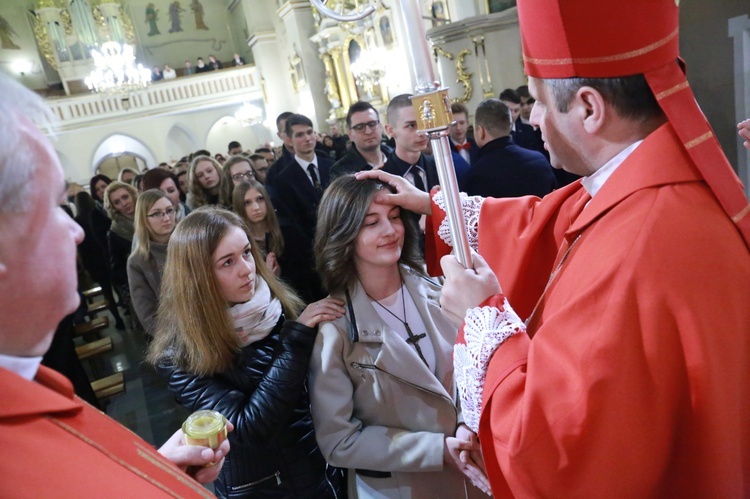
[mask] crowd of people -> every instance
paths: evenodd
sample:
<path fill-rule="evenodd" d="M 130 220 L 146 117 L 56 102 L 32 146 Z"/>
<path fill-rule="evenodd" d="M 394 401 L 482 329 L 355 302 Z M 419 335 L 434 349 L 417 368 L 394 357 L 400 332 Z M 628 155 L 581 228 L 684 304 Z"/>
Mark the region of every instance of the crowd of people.
<path fill-rule="evenodd" d="M 222 69 L 225 65 L 212 54 L 208 56 L 208 62 L 205 61 L 203 57 L 198 57 L 195 65 L 189 60 L 184 60 L 184 67 L 181 72 L 181 76 L 188 76 L 194 74 L 200 74 Z M 158 65 L 154 66 L 151 71 L 151 81 L 154 82 L 162 80 L 169 80 L 177 78 L 178 71 L 166 64 L 162 67 Z M 245 60 L 236 53 L 235 53 L 231 62 L 231 67 L 237 67 L 245 65 Z"/>
<path fill-rule="evenodd" d="M 0 92 L 4 131 L 0 140 L 26 144 L 45 183 L 32 194 L 20 190 L 27 164 L 10 156 L 1 162 L 0 291 L 22 295 L 1 305 L 0 384 L 16 403 L 32 404 L 30 395 L 50 400 L 51 409 L 0 411 L 2 428 L 24 423 L 30 431 L 16 437 L 0 431 L 0 442 L 13 449 L 34 429 L 56 424 L 57 411 L 71 410 L 70 390 L 38 363 L 57 321 L 76 308 L 74 246 L 91 233 L 93 244 L 78 247 L 86 270 L 136 316 L 149 341 L 146 359 L 164 378 L 177 401 L 190 410 L 213 409 L 234 427 L 221 451 L 184 457 L 179 433 L 159 451 L 177 466 L 209 463 L 205 468 L 186 468 L 200 481 L 214 480 L 219 497 L 425 497 L 650 496 L 743 497 L 750 491 L 750 363 L 750 205 L 695 102 L 677 60 L 677 6 L 665 0 L 647 10 L 653 33 L 621 29 L 642 22 L 643 9 L 594 3 L 558 9 L 542 19 L 528 1 L 518 5 L 529 84 L 482 101 L 472 113 L 462 104 L 452 104 L 451 153 L 462 194 L 459 198 L 472 252 L 469 269 L 450 254 L 453 242 L 434 160 L 407 93 L 390 99 L 384 120 L 370 102 L 354 102 L 346 115 L 346 136 L 336 127 L 322 137 L 308 116 L 286 111 L 275 120 L 282 148 L 246 151 L 234 140 L 223 155 L 203 150 L 144 172 L 121 170 L 117 181 L 98 174 L 90 180 L 90 192 L 75 195 L 76 221 L 57 210 L 63 174 L 47 140 L 20 113 L 23 91 Z M 20 445 L 21 459 L 0 465 L 15 485 L 40 446 Z M 66 412 L 64 424 L 83 433 L 114 423 Z M 592 43 L 602 19 L 612 20 L 602 31 L 624 33 L 613 45 Z M 148 491 L 151 471 L 114 478 Z M 29 321 L 24 306 L 43 299 L 51 305 Z M 750 120 L 737 125 L 750 150 Z M 565 60 L 557 48 L 569 42 Z"/>

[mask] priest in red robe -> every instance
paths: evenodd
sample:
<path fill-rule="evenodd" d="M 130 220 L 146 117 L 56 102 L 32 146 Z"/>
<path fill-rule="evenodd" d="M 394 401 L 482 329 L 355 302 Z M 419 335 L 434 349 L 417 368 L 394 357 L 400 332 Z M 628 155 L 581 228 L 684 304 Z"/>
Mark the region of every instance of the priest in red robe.
<path fill-rule="evenodd" d="M 543 198 L 492 199 L 462 198 L 475 269 L 464 270 L 452 255 L 441 258 L 446 281 L 441 300 L 445 311 L 463 328 L 454 355 L 465 420 L 478 434 L 494 497 L 748 497 L 750 491 L 750 206 L 711 129 L 694 100 L 678 56 L 678 3 L 672 0 L 616 2 L 592 0 L 518 0 L 525 67 L 535 101 L 530 123 L 540 127 L 554 166 L 585 177 Z M 358 175 L 383 178 L 399 191 L 380 200 L 432 215 L 428 228 L 428 255 L 437 258 L 450 252 L 450 233 L 444 219 L 442 194 L 418 194 L 403 182 L 379 172 Z"/>

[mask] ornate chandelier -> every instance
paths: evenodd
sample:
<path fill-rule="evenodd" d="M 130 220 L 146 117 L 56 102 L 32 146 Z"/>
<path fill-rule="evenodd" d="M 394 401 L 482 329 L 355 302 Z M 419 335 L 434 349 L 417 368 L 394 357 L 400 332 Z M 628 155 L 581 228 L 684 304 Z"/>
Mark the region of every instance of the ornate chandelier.
<path fill-rule="evenodd" d="M 233 116 L 245 127 L 260 124 L 263 118 L 263 111 L 258 107 L 247 102 L 245 102 Z"/>
<path fill-rule="evenodd" d="M 94 60 L 95 68 L 84 81 L 89 89 L 99 93 L 120 94 L 126 94 L 146 87 L 151 81 L 151 72 L 141 64 L 136 64 L 133 46 L 113 42 L 106 42 L 101 45 L 100 50 L 92 49 L 91 53 Z"/>

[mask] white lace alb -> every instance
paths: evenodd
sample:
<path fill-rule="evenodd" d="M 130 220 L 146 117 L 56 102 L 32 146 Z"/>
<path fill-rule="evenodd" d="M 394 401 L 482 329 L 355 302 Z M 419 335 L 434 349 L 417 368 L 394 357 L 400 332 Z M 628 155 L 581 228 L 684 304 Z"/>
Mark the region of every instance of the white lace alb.
<path fill-rule="evenodd" d="M 525 331 L 525 326 L 523 322 L 513 310 L 505 298 L 502 311 L 494 307 L 478 307 L 468 310 L 465 318 L 464 333 L 465 344 L 456 344 L 454 348 L 454 371 L 464 419 L 469 428 L 477 433 L 482 407 L 482 398 L 486 375 L 490 359 L 499 346 L 514 334 Z"/>
<path fill-rule="evenodd" d="M 460 193 L 460 199 L 470 247 L 475 251 L 478 251 L 478 228 L 480 211 L 485 198 L 478 196 L 468 196 L 464 193 Z M 442 221 L 437 233 L 440 238 L 449 246 L 453 247 L 449 224 L 446 216 Z M 445 203 L 442 195 L 442 191 L 438 191 L 433 198 L 433 201 L 439 208 L 445 212 Z"/>

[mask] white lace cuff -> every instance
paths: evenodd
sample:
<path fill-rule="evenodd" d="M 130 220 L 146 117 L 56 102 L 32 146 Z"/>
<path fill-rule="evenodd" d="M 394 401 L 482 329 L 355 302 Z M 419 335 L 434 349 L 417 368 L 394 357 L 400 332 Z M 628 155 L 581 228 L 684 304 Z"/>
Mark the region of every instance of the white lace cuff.
<path fill-rule="evenodd" d="M 485 380 L 490 359 L 499 346 L 516 333 L 525 331 L 525 325 L 509 305 L 508 300 L 504 299 L 503 310 L 493 307 L 479 307 L 469 310 L 465 318 L 464 333 L 465 344 L 456 344 L 454 348 L 454 371 L 464 419 L 469 428 L 477 433 L 482 407 L 482 399 Z"/>
<path fill-rule="evenodd" d="M 468 238 L 470 246 L 474 251 L 478 251 L 478 227 L 480 210 L 485 198 L 478 196 L 469 197 L 464 193 L 460 193 L 460 199 L 463 213 L 464 221 L 467 227 Z M 448 220 L 446 216 L 442 221 L 437 233 L 440 238 L 449 246 L 453 247 Z M 439 208 L 445 212 L 445 203 L 442 195 L 442 191 L 438 191 L 433 198 L 433 201 Z"/>

